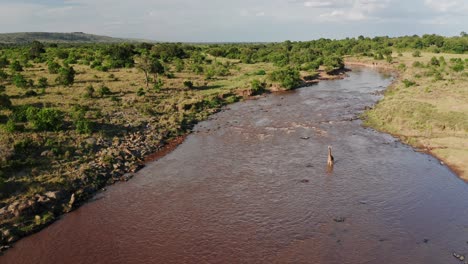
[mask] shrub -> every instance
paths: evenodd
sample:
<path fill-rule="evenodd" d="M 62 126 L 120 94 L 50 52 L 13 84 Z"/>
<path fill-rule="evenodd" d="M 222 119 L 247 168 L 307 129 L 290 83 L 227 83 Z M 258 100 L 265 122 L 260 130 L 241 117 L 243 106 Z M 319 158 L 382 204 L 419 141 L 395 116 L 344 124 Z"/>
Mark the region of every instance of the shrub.
<path fill-rule="evenodd" d="M 157 92 L 159 92 L 163 86 L 164 84 L 163 80 L 161 79 L 157 79 L 153 86 L 153 89 Z"/>
<path fill-rule="evenodd" d="M 458 63 L 454 65 L 450 68 L 456 72 L 460 72 L 464 71 L 465 68 L 463 64 L 459 63 Z"/>
<path fill-rule="evenodd" d="M 393 57 L 391 55 L 387 55 L 386 57 L 386 61 L 389 63 L 392 63 L 393 61 Z"/>
<path fill-rule="evenodd" d="M 287 89 L 291 89 L 295 88 L 300 85 L 301 81 L 299 71 L 296 69 L 289 67 L 281 69 L 275 71 L 271 73 L 270 77 L 272 81 L 275 81 L 280 83 L 282 87 L 283 87 Z"/>
<path fill-rule="evenodd" d="M 59 71 L 61 67 L 57 62 L 53 61 L 49 61 L 47 64 L 49 73 L 52 74 L 57 74 Z"/>
<path fill-rule="evenodd" d="M 412 55 L 414 57 L 421 57 L 421 52 L 418 50 L 417 50 L 413 52 Z"/>
<path fill-rule="evenodd" d="M 92 132 L 92 123 L 85 117 L 86 115 L 86 111 L 82 108 L 77 108 L 73 114 L 72 112 L 72 117 L 73 123 L 77 132 L 81 134 L 88 134 Z"/>
<path fill-rule="evenodd" d="M 0 94 L 0 109 L 7 109 L 11 108 L 12 104 L 12 103 L 8 95 L 4 94 Z"/>
<path fill-rule="evenodd" d="M 144 96 L 146 94 L 143 88 L 142 87 L 138 89 L 136 94 L 138 95 L 136 96 Z"/>
<path fill-rule="evenodd" d="M 10 62 L 9 61 L 6 57 L 0 57 L 0 68 L 3 68 L 9 65 Z"/>
<path fill-rule="evenodd" d="M 180 59 L 176 59 L 175 62 L 175 68 L 177 72 L 179 72 L 183 71 L 185 67 L 184 62 Z"/>
<path fill-rule="evenodd" d="M 14 62 L 10 64 L 10 69 L 13 71 L 19 72 L 23 71 L 23 68 L 19 61 L 15 60 Z"/>
<path fill-rule="evenodd" d="M 29 90 L 25 92 L 25 96 L 27 97 L 36 96 L 38 95 L 36 91 L 32 90 Z"/>
<path fill-rule="evenodd" d="M 19 74 L 15 74 L 12 79 L 13 84 L 19 88 L 27 88 L 29 85 L 29 83 L 27 79 L 22 75 L 18 73 Z"/>
<path fill-rule="evenodd" d="M 47 88 L 48 86 L 48 79 L 45 77 L 41 77 L 38 81 L 38 87 L 41 88 Z"/>
<path fill-rule="evenodd" d="M 251 87 L 253 96 L 254 95 L 262 94 L 265 90 L 266 86 L 266 83 L 264 82 L 262 82 L 256 79 L 255 79 L 251 81 Z"/>
<path fill-rule="evenodd" d="M 415 67 L 420 68 L 424 67 L 423 63 L 419 62 L 421 61 L 416 61 L 414 62 L 413 62 L 412 66 Z"/>
<path fill-rule="evenodd" d="M 6 88 L 4 85 L 0 85 L 0 93 L 1 93 L 5 92 Z"/>
<path fill-rule="evenodd" d="M 405 79 L 402 81 L 406 88 L 413 86 L 416 84 L 414 81 L 411 81 L 407 79 Z"/>
<path fill-rule="evenodd" d="M 0 69 L 0 80 L 7 80 L 8 78 L 8 74 L 4 71 Z"/>
<path fill-rule="evenodd" d="M 17 130 L 17 127 L 15 121 L 11 118 L 9 118 L 4 127 L 7 132 L 11 133 Z"/>
<path fill-rule="evenodd" d="M 59 76 L 57 76 L 56 81 L 59 84 L 66 86 L 70 86 L 73 84 L 75 77 L 76 72 L 75 71 L 73 67 L 66 65 L 59 70 Z"/>
<path fill-rule="evenodd" d="M 111 94 L 111 90 L 106 86 L 102 85 L 98 90 L 98 95 L 99 93 L 100 97 L 105 97 L 103 96 L 109 95 Z"/>
<path fill-rule="evenodd" d="M 332 56 L 328 57 L 325 57 L 323 61 L 323 65 L 325 66 L 325 71 L 330 72 L 334 70 L 341 69 L 345 68 L 344 67 L 344 62 L 342 58 L 338 56 Z"/>
<path fill-rule="evenodd" d="M 440 62 L 439 61 L 436 57 L 432 57 L 430 63 L 429 61 L 429 65 L 436 66 L 440 66 Z"/>
<path fill-rule="evenodd" d="M 94 95 L 95 90 L 93 86 L 92 85 L 89 85 L 88 87 L 87 85 L 84 95 L 85 98 L 92 98 Z"/>
<path fill-rule="evenodd" d="M 260 75 L 261 76 L 266 75 L 266 71 L 262 69 L 259 70 L 255 72 L 254 71 L 254 75 Z"/>
<path fill-rule="evenodd" d="M 192 87 L 194 86 L 192 81 L 186 80 L 187 81 L 183 81 L 185 82 L 183 83 L 185 87 L 189 88 L 190 89 L 194 88 Z"/>
<path fill-rule="evenodd" d="M 58 131 L 61 129 L 63 122 L 63 116 L 62 112 L 56 109 L 48 108 L 44 108 L 40 109 L 31 106 L 27 110 L 27 118 L 30 123 L 34 129 L 41 131 Z"/>

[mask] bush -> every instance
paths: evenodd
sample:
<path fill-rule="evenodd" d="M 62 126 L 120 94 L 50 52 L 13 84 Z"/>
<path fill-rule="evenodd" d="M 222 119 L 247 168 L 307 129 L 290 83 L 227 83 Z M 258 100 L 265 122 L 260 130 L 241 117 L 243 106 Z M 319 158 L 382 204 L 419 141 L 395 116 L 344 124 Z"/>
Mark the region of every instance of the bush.
<path fill-rule="evenodd" d="M 162 79 L 158 79 L 153 85 L 153 89 L 157 92 L 159 92 L 163 86 L 164 84 L 163 80 Z"/>
<path fill-rule="evenodd" d="M 45 77 L 41 77 L 38 81 L 38 87 L 41 88 L 47 88 L 48 86 L 48 79 Z"/>
<path fill-rule="evenodd" d="M 29 121 L 34 129 L 41 131 L 59 131 L 63 124 L 63 116 L 62 112 L 56 109 L 49 108 L 45 108 L 39 109 L 35 107 L 31 106 L 26 111 L 28 121 Z"/>
<path fill-rule="evenodd" d="M 15 60 L 14 62 L 10 64 L 10 69 L 13 71 L 19 72 L 23 71 L 23 68 L 19 61 L 17 61 Z"/>
<path fill-rule="evenodd" d="M 266 75 L 266 71 L 262 69 L 259 70 L 255 72 L 254 71 L 254 75 L 260 75 L 261 76 Z"/>
<path fill-rule="evenodd" d="M 436 57 L 432 57 L 430 63 L 429 61 L 429 65 L 436 66 L 440 66 L 440 62 L 439 61 Z"/>
<path fill-rule="evenodd" d="M 8 79 L 8 75 L 5 71 L 1 70 L 0 71 L 0 80 L 7 80 Z"/>
<path fill-rule="evenodd" d="M 59 76 L 57 76 L 56 81 L 59 84 L 66 86 L 71 86 L 74 82 L 75 77 L 75 73 L 76 73 L 73 67 L 67 65 L 67 66 L 62 67 L 59 71 Z"/>
<path fill-rule="evenodd" d="M 85 98 L 92 98 L 94 95 L 95 90 L 93 86 L 92 85 L 89 85 L 88 87 L 87 85 L 84 95 Z"/>
<path fill-rule="evenodd" d="M 59 71 L 61 67 L 57 62 L 53 61 L 49 61 L 47 64 L 48 66 L 48 70 L 50 74 L 57 74 Z"/>
<path fill-rule="evenodd" d="M 4 85 L 0 85 L 0 93 L 1 93 L 5 92 L 6 88 Z"/>
<path fill-rule="evenodd" d="M 281 69 L 275 71 L 271 73 L 270 77 L 272 81 L 275 81 L 280 83 L 282 87 L 283 87 L 289 90 L 295 88 L 301 84 L 301 80 L 300 75 L 298 70 L 290 67 L 285 68 Z"/>
<path fill-rule="evenodd" d="M 256 79 L 255 79 L 251 81 L 251 87 L 253 96 L 254 95 L 262 94 L 265 90 L 266 86 L 266 83 L 264 82 L 262 82 Z"/>
<path fill-rule="evenodd" d="M 81 134 L 88 134 L 92 132 L 92 123 L 85 117 L 86 115 L 86 111 L 82 108 L 77 108 L 73 114 L 72 112 L 72 117 L 73 123 L 77 132 Z"/>
<path fill-rule="evenodd" d="M 10 62 L 9 61 L 6 57 L 0 57 L 0 68 L 3 68 L 9 65 Z"/>
<path fill-rule="evenodd" d="M 100 97 L 104 97 L 104 96 L 109 95 L 111 94 L 111 90 L 108 87 L 103 85 L 104 86 L 102 86 L 99 88 L 98 93 L 100 96 Z"/>
<path fill-rule="evenodd" d="M 144 96 L 146 94 L 143 88 L 142 87 L 138 89 L 136 94 L 138 95 L 136 96 Z"/>
<path fill-rule="evenodd" d="M 412 66 L 418 68 L 423 68 L 424 66 L 424 64 L 419 61 L 414 61 L 416 62 L 413 62 Z"/>
<path fill-rule="evenodd" d="M 10 117 L 4 127 L 7 132 L 12 133 L 12 132 L 17 131 L 17 127 L 15 121 L 11 118 Z"/>
<path fill-rule="evenodd" d="M 328 57 L 325 57 L 323 61 L 323 65 L 325 66 L 325 71 L 330 72 L 334 70 L 341 69 L 345 68 L 344 67 L 344 62 L 342 58 L 338 56 L 332 56 Z"/>
<path fill-rule="evenodd" d="M 184 81 L 184 83 L 183 83 L 185 87 L 189 88 L 190 89 L 194 88 L 192 87 L 194 86 L 192 81 L 186 80 L 188 81 Z"/>
<path fill-rule="evenodd" d="M 0 109 L 7 109 L 11 108 L 12 104 L 12 103 L 8 95 L 4 94 L 0 94 Z"/>
<path fill-rule="evenodd" d="M 27 97 L 36 96 L 38 95 L 36 91 L 32 90 L 29 90 L 25 92 L 25 96 Z"/>
<path fill-rule="evenodd" d="M 418 50 L 417 50 L 413 52 L 412 55 L 414 57 L 421 57 L 421 52 Z"/>
<path fill-rule="evenodd" d="M 416 84 L 414 81 L 411 81 L 407 79 L 406 79 L 402 81 L 406 88 L 413 86 Z"/>
<path fill-rule="evenodd" d="M 18 73 L 19 74 L 15 74 L 12 79 L 13 84 L 19 88 L 27 88 L 29 85 L 30 84 L 26 78 L 22 75 Z"/>

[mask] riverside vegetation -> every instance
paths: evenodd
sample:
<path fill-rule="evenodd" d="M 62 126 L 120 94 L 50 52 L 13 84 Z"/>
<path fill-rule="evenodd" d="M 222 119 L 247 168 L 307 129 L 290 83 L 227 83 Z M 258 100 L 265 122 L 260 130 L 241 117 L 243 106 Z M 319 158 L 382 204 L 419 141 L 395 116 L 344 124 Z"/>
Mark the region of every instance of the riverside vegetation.
<path fill-rule="evenodd" d="M 431 75 L 434 80 L 418 94 L 434 94 L 439 84 L 445 84 L 436 97 L 452 94 L 459 108 L 451 109 L 447 115 L 440 114 L 440 119 L 450 118 L 439 131 L 455 131 L 466 140 L 466 93 L 459 93 L 449 87 L 463 87 L 467 77 L 467 60 L 465 55 L 458 55 L 468 51 L 468 37 L 462 32 L 462 36 L 449 38 L 433 35 L 392 38 L 385 37 L 367 38 L 363 37 L 341 40 L 320 39 L 315 41 L 260 44 L 218 44 L 206 45 L 165 43 L 153 44 L 45 44 L 36 41 L 26 45 L 0 45 L 0 243 L 4 249 L 18 238 L 41 228 L 63 213 L 71 210 L 107 184 L 130 178 L 143 164 L 145 157 L 161 148 L 172 139 L 188 133 L 194 124 L 226 105 L 250 96 L 270 91 L 293 89 L 320 80 L 340 77 L 344 67 L 343 56 L 353 55 L 374 60 L 385 60 L 388 65 L 395 65 L 394 60 L 406 58 L 408 53 L 433 54 L 438 62 L 421 60 L 423 67 L 401 62 L 399 67 L 408 74 L 417 70 L 420 77 L 410 76 L 404 84 L 414 88 Z M 378 113 L 378 108 L 386 105 L 384 100 L 374 112 L 367 112 L 368 123 L 376 126 L 389 123 L 394 119 Z M 430 107 L 423 108 L 424 116 L 410 116 L 410 120 L 424 118 L 423 124 L 428 125 L 435 110 Z M 452 53 L 442 60 L 439 52 Z M 388 95 L 397 94 L 397 89 L 392 87 Z M 415 107 L 411 102 L 404 107 Z M 425 96 L 420 103 L 427 103 Z"/>

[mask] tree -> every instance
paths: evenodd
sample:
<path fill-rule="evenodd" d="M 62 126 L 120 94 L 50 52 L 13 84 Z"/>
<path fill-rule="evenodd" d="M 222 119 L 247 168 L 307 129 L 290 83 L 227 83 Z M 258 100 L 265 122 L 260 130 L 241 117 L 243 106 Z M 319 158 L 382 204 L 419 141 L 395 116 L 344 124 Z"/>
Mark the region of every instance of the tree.
<path fill-rule="evenodd" d="M 39 57 L 43 53 L 45 53 L 44 45 L 41 42 L 37 41 L 33 41 L 29 50 L 29 58 L 31 59 L 35 59 Z"/>
<path fill-rule="evenodd" d="M 151 70 L 151 59 L 149 55 L 145 52 L 140 55 L 135 57 L 136 65 L 137 68 L 144 72 L 145 76 L 145 79 L 146 87 L 148 90 L 149 82 L 149 74 Z"/>
<path fill-rule="evenodd" d="M 147 53 L 142 53 L 142 54 L 136 57 L 135 59 L 137 68 L 144 72 L 145 76 L 146 86 L 147 89 L 149 86 L 149 74 L 154 74 L 154 81 L 157 81 L 158 74 L 161 74 L 165 72 L 165 69 L 161 62 L 157 59 L 153 57 L 152 57 Z"/>
<path fill-rule="evenodd" d="M 66 65 L 59 70 L 59 75 L 56 79 L 56 82 L 59 84 L 67 86 L 71 86 L 74 82 L 75 77 L 75 73 L 76 73 L 73 67 Z"/>

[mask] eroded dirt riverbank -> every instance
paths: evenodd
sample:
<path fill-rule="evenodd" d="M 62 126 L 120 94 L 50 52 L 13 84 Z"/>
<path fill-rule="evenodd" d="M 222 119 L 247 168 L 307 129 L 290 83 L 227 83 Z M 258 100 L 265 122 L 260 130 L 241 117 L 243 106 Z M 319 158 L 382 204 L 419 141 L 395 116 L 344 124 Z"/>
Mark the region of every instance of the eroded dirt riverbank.
<path fill-rule="evenodd" d="M 468 254 L 468 231 L 466 203 L 468 199 L 468 186 L 434 158 L 417 152 L 388 135 L 363 128 L 357 116 L 365 107 L 374 104 L 391 79 L 370 69 L 356 67 L 347 79 L 326 82 L 280 95 L 270 95 L 256 100 L 237 103 L 196 126 L 193 133 L 174 151 L 143 169 L 128 183 L 114 185 L 90 202 L 42 231 L 19 242 L 0 259 L 0 263 L 367 263 L 459 263 L 451 253 Z M 327 145 L 333 146 L 336 163 L 333 173 L 326 173 Z"/>

